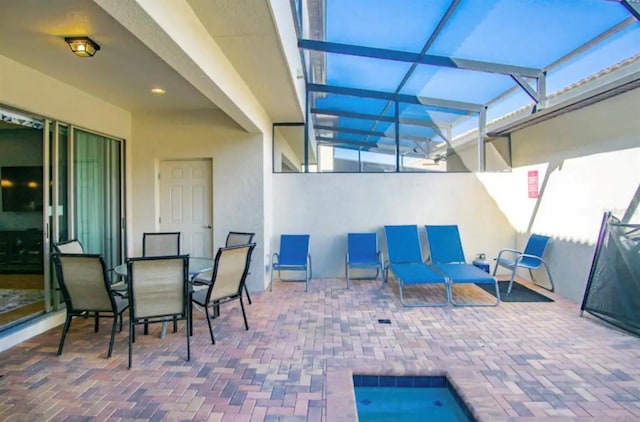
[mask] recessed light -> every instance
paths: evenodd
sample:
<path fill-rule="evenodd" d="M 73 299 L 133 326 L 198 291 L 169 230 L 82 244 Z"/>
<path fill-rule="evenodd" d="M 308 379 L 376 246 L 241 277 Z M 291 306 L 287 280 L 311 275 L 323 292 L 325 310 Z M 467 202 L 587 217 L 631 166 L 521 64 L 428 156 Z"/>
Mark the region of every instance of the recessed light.
<path fill-rule="evenodd" d="M 151 91 L 153 93 L 159 95 L 165 94 L 167 92 L 164 89 L 160 88 L 152 88 Z"/>

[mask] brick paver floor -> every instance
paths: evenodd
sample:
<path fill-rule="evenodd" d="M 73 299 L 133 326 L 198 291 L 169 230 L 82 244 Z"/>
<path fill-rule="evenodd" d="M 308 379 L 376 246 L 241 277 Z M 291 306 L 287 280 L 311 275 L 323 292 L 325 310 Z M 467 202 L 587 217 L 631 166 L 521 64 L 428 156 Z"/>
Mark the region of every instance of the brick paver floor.
<path fill-rule="evenodd" d="M 607 326 L 591 316 L 579 317 L 579 305 L 542 290 L 556 301 L 551 303 L 501 303 L 499 307 L 475 308 L 408 308 L 401 305 L 394 280 L 381 290 L 377 281 L 356 281 L 348 291 L 344 279 L 312 280 L 307 294 L 302 283 L 275 282 L 274 291 L 252 295 L 253 305 L 246 305 L 250 329 L 245 331 L 238 303 L 223 305 L 221 317 L 213 321 L 216 344 L 212 346 L 203 314 L 195 312 L 190 362 L 186 361 L 185 325 L 159 339 L 160 325 L 150 327 L 150 335 L 144 336 L 140 328 L 134 347 L 134 369 L 127 370 L 127 328 L 117 334 L 113 357 L 106 359 L 110 320 L 103 319 L 99 333 L 93 333 L 93 320 L 74 319 L 62 356 L 55 356 L 62 327 L 51 330 L 0 354 L 0 421 L 147 421 L 354 421 L 355 413 L 351 374 L 446 374 L 479 421 L 527 420 L 551 420 L 640 421 L 640 339 Z M 457 291 L 468 298 L 485 299 L 489 296 L 476 286 L 460 286 Z M 443 293 L 421 286 L 409 294 L 434 296 Z M 378 319 L 390 319 L 390 324 L 379 324 Z"/>

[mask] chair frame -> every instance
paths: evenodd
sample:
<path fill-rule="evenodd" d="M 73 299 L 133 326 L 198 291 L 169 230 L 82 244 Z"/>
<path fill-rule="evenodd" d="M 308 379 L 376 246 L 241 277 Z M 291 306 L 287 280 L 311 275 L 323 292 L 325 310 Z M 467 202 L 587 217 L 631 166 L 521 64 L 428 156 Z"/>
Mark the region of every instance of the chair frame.
<path fill-rule="evenodd" d="M 215 345 L 215 340 L 211 323 L 211 318 L 219 315 L 219 304 L 226 303 L 235 300 L 239 300 L 244 321 L 245 329 L 249 330 L 248 322 L 242 297 L 242 293 L 249 270 L 251 260 L 251 256 L 256 245 L 255 243 L 245 244 L 219 248 L 215 258 L 215 262 L 210 283 L 208 283 L 208 287 L 204 303 L 199 302 L 193 297 L 191 298 L 192 304 L 192 309 L 194 303 L 204 308 L 212 343 Z M 218 274 L 219 264 L 221 257 L 226 251 L 239 249 L 249 247 L 246 257 L 243 271 L 237 292 L 216 300 L 211 301 L 211 295 L 215 287 Z M 213 307 L 211 315 L 209 311 L 210 306 Z"/>
<path fill-rule="evenodd" d="M 524 268 L 528 269 L 532 282 L 538 285 L 534 277 L 532 270 L 538 270 L 542 265 L 545 269 L 551 285 L 550 291 L 554 292 L 554 283 L 548 266 L 543 257 L 548 246 L 550 238 L 547 236 L 531 234 L 525 247 L 524 251 L 508 248 L 501 249 L 494 260 L 496 263 L 493 272 L 494 277 L 499 266 L 509 269 L 511 271 L 509 284 L 507 294 L 511 294 L 512 288 L 517 270 L 519 268 Z M 545 242 L 541 252 L 540 256 L 533 254 L 527 253 L 531 242 L 537 240 Z M 509 253 L 515 255 L 513 261 L 501 257 L 503 253 Z M 528 258 L 538 261 L 538 265 L 532 265 L 522 262 Z M 539 285 L 545 289 L 547 287 Z"/>
<path fill-rule="evenodd" d="M 457 225 L 425 225 L 425 227 L 430 253 L 431 266 L 438 271 L 448 279 L 451 291 L 451 303 L 455 306 L 498 306 L 501 300 L 500 297 L 499 285 L 497 279 L 484 271 L 466 262 L 464 252 L 458 227 Z M 454 284 L 494 284 L 496 291 L 496 303 L 472 302 L 458 302 L 454 300 L 453 291 Z M 448 245 L 447 250 L 435 248 L 439 240 L 448 236 L 449 241 L 455 242 Z"/>
<path fill-rule="evenodd" d="M 173 317 L 175 330 L 178 320 L 186 320 L 187 361 L 190 361 L 190 350 L 191 318 L 191 287 L 189 279 L 188 266 L 189 255 L 172 255 L 170 256 L 163 256 L 143 257 L 129 258 L 126 260 L 128 277 L 128 294 L 130 302 L 129 333 L 129 349 L 128 368 L 132 368 L 132 344 L 135 343 L 135 325 L 144 325 L 146 334 L 148 324 L 157 323 L 166 323 L 166 317 Z M 177 314 L 166 314 L 140 317 L 136 317 L 136 308 L 134 292 L 135 286 L 135 276 L 134 263 L 140 261 L 168 260 L 167 259 L 183 260 L 183 292 L 184 292 L 182 312 Z"/>
<path fill-rule="evenodd" d="M 428 264 L 423 261 L 422 248 L 417 225 L 384 225 L 388 259 L 385 265 L 385 273 L 384 280 L 388 281 L 388 271 L 391 270 L 398 282 L 400 299 L 404 307 L 446 307 L 451 301 L 451 294 L 448 279 L 432 269 Z M 404 299 L 403 286 L 420 284 L 440 284 L 444 285 L 446 300 L 443 302 L 413 302 Z M 402 250 L 395 246 L 402 239 Z"/>
<path fill-rule="evenodd" d="M 227 236 L 225 243 L 225 247 L 236 246 L 248 244 L 252 243 L 253 238 L 256 234 L 252 232 L 244 232 L 230 231 Z M 244 290 L 248 300 L 248 304 L 253 304 L 247 287 L 245 283 Z M 241 243 L 233 241 L 234 237 L 242 238 L 243 242 Z"/>
<path fill-rule="evenodd" d="M 280 241 L 279 253 L 273 253 L 271 263 L 270 291 L 273 291 L 273 284 L 274 272 L 278 270 L 278 277 L 281 281 L 290 282 L 305 282 L 305 292 L 308 291 L 309 282 L 312 276 L 312 271 L 311 256 L 309 251 L 310 241 L 310 235 L 306 234 L 281 234 Z M 305 264 L 280 264 L 280 256 L 284 240 L 292 237 L 307 237 L 307 243 L 306 260 Z M 281 270 L 290 271 L 305 271 L 305 279 L 283 279 L 281 276 Z"/>
<path fill-rule="evenodd" d="M 351 280 L 377 280 L 379 274 L 382 278 L 382 286 L 386 282 L 383 269 L 384 267 L 384 257 L 378 246 L 378 238 L 377 233 L 347 233 L 347 250 L 345 256 L 345 275 L 347 283 L 347 289 L 349 289 Z M 354 249 L 352 247 L 358 239 L 367 242 L 372 242 L 367 246 L 373 246 L 377 258 L 368 260 L 359 260 L 353 256 Z M 376 273 L 375 277 L 351 277 L 350 272 L 350 268 L 357 269 L 375 269 Z"/>
<path fill-rule="evenodd" d="M 85 317 L 95 315 L 94 330 L 97 334 L 99 330 L 99 319 L 101 314 L 110 314 L 113 319 L 109 345 L 107 354 L 107 358 L 111 357 L 113 349 L 118 318 L 120 318 L 120 331 L 122 331 L 123 325 L 123 312 L 128 309 L 129 305 L 125 305 L 122 309 L 118 309 L 117 301 L 115 297 L 117 294 L 111 287 L 107 274 L 106 265 L 102 256 L 97 254 L 66 254 L 55 252 L 51 255 L 54 266 L 58 282 L 60 286 L 66 306 L 66 316 L 61 337 L 58 348 L 57 355 L 61 355 L 64 345 L 73 317 Z M 75 257 L 85 259 L 99 259 L 102 270 L 102 277 L 105 289 L 110 299 L 111 305 L 111 310 L 102 310 L 79 308 L 74 308 L 72 298 L 65 281 L 64 270 L 62 260 L 66 257 Z"/>

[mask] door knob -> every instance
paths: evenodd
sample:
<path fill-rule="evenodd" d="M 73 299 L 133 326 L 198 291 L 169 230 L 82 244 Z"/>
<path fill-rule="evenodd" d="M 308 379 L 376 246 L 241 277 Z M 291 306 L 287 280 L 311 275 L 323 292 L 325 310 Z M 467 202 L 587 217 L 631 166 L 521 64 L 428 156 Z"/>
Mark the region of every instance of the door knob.
<path fill-rule="evenodd" d="M 204 226 L 204 228 L 212 229 L 212 226 L 210 225 L 206 225 L 208 226 Z"/>

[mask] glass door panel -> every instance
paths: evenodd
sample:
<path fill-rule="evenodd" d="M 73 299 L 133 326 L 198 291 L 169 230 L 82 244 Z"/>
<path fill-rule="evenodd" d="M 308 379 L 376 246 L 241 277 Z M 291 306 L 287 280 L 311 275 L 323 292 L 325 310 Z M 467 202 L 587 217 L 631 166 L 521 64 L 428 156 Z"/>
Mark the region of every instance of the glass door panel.
<path fill-rule="evenodd" d="M 87 253 L 103 254 L 108 269 L 120 263 L 122 253 L 120 224 L 122 215 L 121 210 L 121 142 L 110 138 L 74 128 L 74 144 L 73 163 L 74 169 L 73 182 L 75 193 L 75 229 L 76 236 L 82 243 Z"/>
<path fill-rule="evenodd" d="M 44 311 L 44 279 L 43 262 L 44 258 L 43 207 L 45 193 L 44 188 L 44 122 L 34 118 L 7 110 L 0 109 L 0 265 L 0 332 Z"/>

